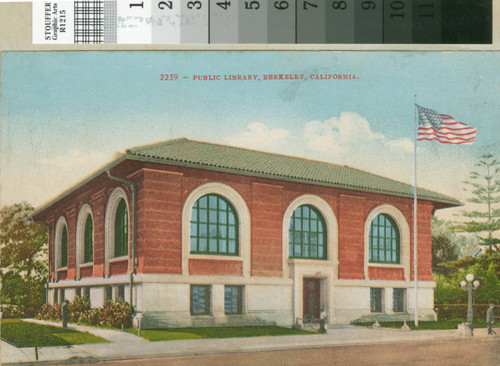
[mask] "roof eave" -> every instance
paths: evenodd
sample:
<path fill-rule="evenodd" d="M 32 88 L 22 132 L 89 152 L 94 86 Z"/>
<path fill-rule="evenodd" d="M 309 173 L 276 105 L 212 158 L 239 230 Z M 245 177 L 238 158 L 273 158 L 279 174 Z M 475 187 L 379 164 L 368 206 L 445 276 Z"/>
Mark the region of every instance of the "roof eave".
<path fill-rule="evenodd" d="M 277 179 L 300 183 L 310 184 L 352 190 L 362 192 L 367 192 L 406 198 L 411 198 L 414 196 L 396 192 L 383 191 L 366 187 L 358 187 L 340 184 L 334 184 L 326 182 L 291 177 L 285 176 L 254 172 L 232 168 L 228 168 L 197 163 L 188 162 L 162 158 L 148 157 L 130 154 L 126 154 L 127 159 L 131 160 L 156 163 L 168 165 L 175 165 L 193 168 L 201 168 L 207 170 L 242 175 L 271 179 Z M 443 199 L 423 197 L 420 199 L 442 204 L 448 207 L 461 206 L 463 204 L 457 200 L 453 200 L 450 196 L 450 200 L 445 200 L 443 195 Z"/>

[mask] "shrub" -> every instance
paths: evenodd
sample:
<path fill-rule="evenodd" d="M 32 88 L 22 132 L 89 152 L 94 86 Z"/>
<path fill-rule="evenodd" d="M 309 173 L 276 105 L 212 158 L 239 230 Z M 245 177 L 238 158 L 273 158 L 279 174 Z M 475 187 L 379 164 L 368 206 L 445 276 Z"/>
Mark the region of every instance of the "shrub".
<path fill-rule="evenodd" d="M 129 304 L 121 299 L 118 301 L 107 301 L 103 308 L 90 309 L 90 300 L 86 297 L 75 297 L 74 301 L 68 305 L 69 315 L 69 322 L 75 323 L 76 322 L 86 325 L 101 325 L 119 328 L 131 327 L 133 310 Z M 56 305 L 52 306 L 48 305 L 43 305 L 36 316 L 37 319 L 56 321 L 61 321 L 61 305 Z"/>
<path fill-rule="evenodd" d="M 99 322 L 99 317 L 100 309 L 90 309 L 84 311 L 80 313 L 78 318 L 77 321 L 78 323 L 88 325 L 97 325 Z"/>
<path fill-rule="evenodd" d="M 41 308 L 39 312 L 36 316 L 37 319 L 55 321 L 61 321 L 61 307 L 59 304 L 52 306 L 44 304 Z"/>
<path fill-rule="evenodd" d="M 91 309 L 89 297 L 87 296 L 79 297 L 81 296 L 76 296 L 73 301 L 68 304 L 69 318 L 69 322 L 78 322 L 82 314 Z"/>
<path fill-rule="evenodd" d="M 130 327 L 132 322 L 132 315 L 133 311 L 131 306 L 126 302 L 121 299 L 118 301 L 107 301 L 104 307 L 100 309 L 98 317 L 100 325 L 106 325 L 114 327 Z"/>
<path fill-rule="evenodd" d="M 35 317 L 38 311 L 38 307 L 33 306 L 13 305 L 1 305 L 2 318 L 6 319 L 11 318 L 30 318 Z"/>

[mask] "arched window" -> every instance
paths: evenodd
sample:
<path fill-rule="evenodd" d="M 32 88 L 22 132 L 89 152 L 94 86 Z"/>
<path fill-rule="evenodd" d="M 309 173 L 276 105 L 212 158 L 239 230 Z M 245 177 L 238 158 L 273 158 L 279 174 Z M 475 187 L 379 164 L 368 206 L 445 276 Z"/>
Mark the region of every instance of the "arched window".
<path fill-rule="evenodd" d="M 114 257 L 119 257 L 128 255 L 128 211 L 125 199 L 121 198 L 119 202 L 116 210 L 114 226 Z"/>
<path fill-rule="evenodd" d="M 393 218 L 386 214 L 382 213 L 376 216 L 371 222 L 369 234 L 369 262 L 374 263 L 381 263 L 400 264 L 400 236 L 398 227 Z"/>
<path fill-rule="evenodd" d="M 64 225 L 62 230 L 60 247 L 61 249 L 61 260 L 60 258 L 61 267 L 67 267 L 68 263 L 68 236 L 67 229 L 66 225 Z"/>
<path fill-rule="evenodd" d="M 327 243 L 326 227 L 324 219 L 318 210 L 312 206 L 305 204 L 295 209 L 289 223 L 289 258 L 319 259 L 327 259 L 326 243 Z"/>
<path fill-rule="evenodd" d="M 84 263 L 88 263 L 93 261 L 93 223 L 91 214 L 89 213 L 87 216 L 85 223 L 84 232 L 84 253 L 83 260 L 84 258 Z"/>
<path fill-rule="evenodd" d="M 196 254 L 239 255 L 238 230 L 238 218 L 235 210 L 228 200 L 217 194 L 206 194 L 197 200 L 193 205 L 190 223 L 190 252 Z"/>

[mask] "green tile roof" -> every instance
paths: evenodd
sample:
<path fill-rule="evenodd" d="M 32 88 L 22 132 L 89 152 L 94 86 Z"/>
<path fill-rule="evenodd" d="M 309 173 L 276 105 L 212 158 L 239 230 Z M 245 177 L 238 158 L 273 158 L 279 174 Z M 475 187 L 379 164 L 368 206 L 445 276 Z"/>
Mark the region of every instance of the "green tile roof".
<path fill-rule="evenodd" d="M 135 147 L 127 150 L 125 156 L 129 159 L 150 161 L 181 165 L 252 176 L 299 182 L 393 195 L 413 198 L 411 185 L 353 168 L 324 162 L 229 146 L 191 140 L 184 138 L 178 138 L 161 142 Z M 451 197 L 420 188 L 417 191 L 419 199 L 426 199 L 447 204 L 453 206 L 460 205 L 459 201 Z"/>

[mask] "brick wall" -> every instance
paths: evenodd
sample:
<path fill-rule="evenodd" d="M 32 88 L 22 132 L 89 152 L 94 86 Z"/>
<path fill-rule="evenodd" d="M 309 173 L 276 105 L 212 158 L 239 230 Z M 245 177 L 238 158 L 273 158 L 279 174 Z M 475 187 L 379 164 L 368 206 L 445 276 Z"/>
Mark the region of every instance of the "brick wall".
<path fill-rule="evenodd" d="M 412 237 L 412 200 L 371 193 L 367 193 L 268 179 L 251 177 L 184 167 L 126 161 L 112 171 L 113 175 L 133 180 L 136 184 L 136 260 L 138 273 L 182 273 L 182 209 L 187 198 L 192 191 L 203 183 L 218 182 L 225 184 L 236 190 L 246 203 L 250 213 L 251 236 L 250 273 L 254 276 L 283 276 L 283 248 L 283 216 L 290 203 L 299 196 L 305 194 L 317 195 L 326 201 L 332 209 L 337 220 L 338 234 L 339 279 L 364 279 L 364 229 L 367 216 L 372 209 L 381 204 L 395 205 L 406 216 Z M 104 232 L 106 205 L 113 188 L 120 186 L 125 190 L 130 204 L 131 194 L 128 185 L 111 180 L 104 173 L 47 209 L 39 218 L 44 219 L 51 227 L 49 252 L 53 272 L 54 258 L 53 250 L 55 221 L 63 214 L 68 222 L 68 245 L 69 249 L 67 278 L 75 279 L 75 259 L 76 222 L 79 211 L 83 204 L 88 203 L 92 210 L 94 221 L 94 262 L 91 276 L 101 277 L 106 273 L 104 262 Z M 432 280 L 430 221 L 434 205 L 423 201 L 419 206 L 418 226 L 419 230 L 418 266 L 420 280 Z M 191 259 L 189 263 L 189 273 L 199 275 L 242 275 L 242 261 L 207 259 Z M 402 279 L 402 269 L 369 268 L 370 278 L 385 280 Z M 112 273 L 124 273 L 123 264 L 112 269 Z M 413 257 L 413 237 L 411 239 L 411 257 Z M 125 273 L 132 267 L 128 260 Z M 84 276 L 88 276 L 88 268 Z"/>

